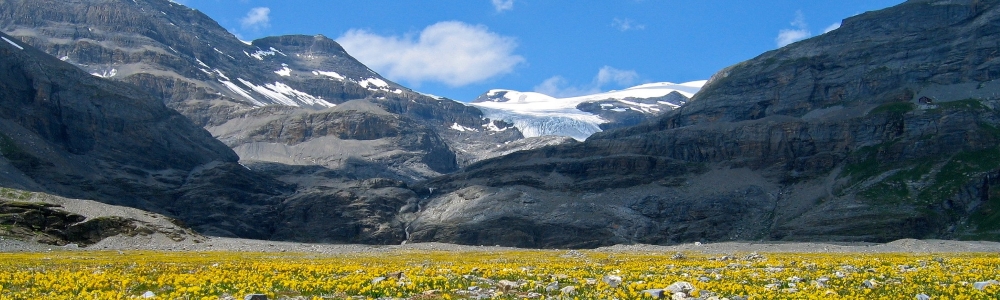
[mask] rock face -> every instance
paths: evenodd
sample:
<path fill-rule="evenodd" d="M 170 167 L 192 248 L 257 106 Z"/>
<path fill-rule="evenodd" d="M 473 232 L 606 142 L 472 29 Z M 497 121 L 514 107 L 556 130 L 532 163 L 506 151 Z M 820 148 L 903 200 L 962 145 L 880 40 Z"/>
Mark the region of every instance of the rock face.
<path fill-rule="evenodd" d="M 1000 175 L 1000 95 L 1000 63 L 992 54 L 1000 29 L 1000 3 L 992 1 L 908 1 L 898 6 L 849 18 L 840 29 L 762 55 L 718 72 L 688 104 L 650 123 L 596 134 L 581 144 L 543 148 L 476 163 L 457 173 L 430 180 L 417 188 L 423 197 L 421 209 L 408 218 L 412 240 L 539 247 L 584 247 L 633 242 L 654 243 L 737 240 L 887 241 L 902 238 L 1000 238 L 1000 196 L 994 191 Z"/>
<path fill-rule="evenodd" d="M 323 132 L 329 122 L 352 124 L 360 120 L 341 110 L 337 114 L 323 111 L 349 101 L 362 101 L 403 120 L 399 122 L 381 122 L 378 127 L 415 125 L 421 128 L 422 142 L 416 143 L 393 136 L 369 139 L 361 132 L 338 136 L 334 148 L 355 148 L 369 146 L 350 158 L 364 160 L 373 158 L 399 172 L 391 176 L 415 181 L 449 172 L 457 165 L 495 155 L 489 147 L 468 148 L 456 146 L 470 139 L 479 143 L 495 145 L 523 138 L 516 130 L 502 134 L 485 130 L 491 122 L 477 109 L 451 100 L 431 98 L 385 79 L 353 58 L 336 42 L 324 36 L 294 35 L 262 38 L 248 43 L 242 42 L 204 14 L 168 0 L 112 0 L 58 1 L 15 0 L 0 2 L 0 29 L 22 41 L 98 76 L 135 84 L 223 140 L 245 159 L 290 163 L 287 159 L 268 160 L 287 148 L 291 155 L 318 156 L 318 161 L 344 155 L 326 152 L 330 136 L 319 134 L 305 135 L 306 140 L 292 143 L 273 141 L 267 146 L 241 144 L 254 132 L 269 131 L 266 126 L 295 123 L 302 132 Z M 449 133 L 454 124 L 477 131 L 460 134 Z M 234 128 L 233 122 L 260 125 L 266 128 Z M 299 122 L 319 115 L 328 119 L 323 122 Z M 397 132 L 406 132 L 409 128 L 391 128 Z M 356 126 L 340 130 L 356 130 Z"/>

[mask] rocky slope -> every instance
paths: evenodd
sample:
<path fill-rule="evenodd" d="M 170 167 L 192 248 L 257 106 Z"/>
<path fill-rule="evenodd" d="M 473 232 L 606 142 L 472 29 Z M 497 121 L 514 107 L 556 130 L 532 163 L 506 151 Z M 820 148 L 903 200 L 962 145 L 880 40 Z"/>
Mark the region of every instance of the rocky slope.
<path fill-rule="evenodd" d="M 650 123 L 596 134 L 583 143 L 521 152 L 477 163 L 457 173 L 430 180 L 417 189 L 424 198 L 419 209 L 406 214 L 411 240 L 541 247 L 585 247 L 634 242 L 659 244 L 695 241 L 758 240 L 888 241 L 900 238 L 1000 239 L 1000 196 L 994 191 L 1000 175 L 1000 99 L 997 95 L 1000 62 L 993 53 L 1000 28 L 1000 4 L 995 1 L 910 1 L 897 6 L 848 18 L 838 30 L 767 53 L 719 72 L 684 106 Z"/>
<path fill-rule="evenodd" d="M 501 133 L 484 129 L 493 125 L 479 110 L 454 101 L 428 97 L 385 79 L 354 59 L 336 42 L 324 36 L 295 35 L 263 38 L 245 44 L 204 14 L 168 0 L 110 0 L 60 1 L 13 0 L 0 2 L 0 29 L 22 41 L 98 76 L 135 84 L 200 125 L 208 129 L 242 157 L 267 160 L 274 157 L 311 156 L 322 162 L 339 159 L 343 154 L 324 153 L 326 144 L 343 142 L 340 148 L 365 148 L 351 159 L 380 161 L 400 172 L 391 175 L 413 181 L 453 171 L 457 165 L 491 156 L 491 147 L 468 148 L 455 146 L 471 139 L 479 143 L 495 145 L 523 138 L 516 129 Z M 355 139 L 323 129 L 341 125 L 340 133 L 371 125 L 399 132 L 410 130 L 399 125 L 418 124 L 426 136 L 419 144 L 393 135 L 369 139 Z M 347 101 L 362 101 L 403 121 L 391 122 L 384 118 L 342 118 L 347 110 L 324 111 Z M 282 131 L 289 123 L 297 123 L 297 130 L 310 133 L 291 143 L 288 139 L 260 144 L 266 137 L 247 137 L 253 133 Z M 476 130 L 468 132 L 452 132 L 455 125 Z M 299 164 L 300 160 L 277 159 L 268 161 Z M 365 132 L 349 132 L 346 136 L 366 136 Z"/>

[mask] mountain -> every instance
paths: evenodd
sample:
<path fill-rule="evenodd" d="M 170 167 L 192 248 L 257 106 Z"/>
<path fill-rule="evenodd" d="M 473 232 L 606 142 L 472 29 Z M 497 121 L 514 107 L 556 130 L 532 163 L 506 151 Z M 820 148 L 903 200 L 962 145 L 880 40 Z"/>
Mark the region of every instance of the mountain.
<path fill-rule="evenodd" d="M 550 135 L 571 137 L 581 142 L 594 133 L 610 129 L 636 125 L 646 120 L 677 108 L 684 104 L 704 85 L 705 81 L 695 81 L 679 84 L 666 82 L 645 84 L 621 90 L 567 98 L 556 98 L 541 93 L 496 89 L 483 94 L 469 104 L 481 109 L 487 118 L 513 123 L 526 137 L 533 137 Z"/>
<path fill-rule="evenodd" d="M 426 199 L 407 217 L 410 240 L 536 247 L 589 247 L 621 243 L 667 243 L 738 240 L 809 241 L 885 241 L 904 238 L 1000 239 L 1000 194 L 996 193 L 1000 169 L 1000 83 L 1000 62 L 993 53 L 1000 37 L 1000 4 L 996 1 L 949 1 L 911 0 L 893 7 L 847 18 L 840 29 L 760 55 L 716 73 L 688 103 L 645 124 L 595 134 L 582 143 L 519 152 L 474 164 L 456 173 L 429 180 L 416 187 Z"/>
<path fill-rule="evenodd" d="M 106 80 L 89 74 L 4 34 L 0 34 L 0 175 L 0 186 L 73 198 L 99 200 L 105 203 L 139 208 L 177 218 L 204 233 L 219 235 L 266 238 L 270 236 L 269 229 L 258 225 L 267 219 L 262 215 L 278 203 L 275 197 L 292 191 L 288 185 L 250 171 L 239 164 L 237 155 L 202 128 L 164 105 L 162 101 L 130 84 Z"/>
<path fill-rule="evenodd" d="M 204 14 L 168 0 L 87 0 L 75 1 L 33 0 L 0 1 L 0 29 L 26 44 L 41 49 L 94 75 L 133 84 L 150 93 L 197 124 L 206 128 L 244 159 L 300 165 L 318 164 L 334 169 L 343 169 L 345 160 L 374 161 L 387 168 L 379 176 L 411 182 L 454 171 L 463 165 L 490 156 L 496 145 L 521 139 L 521 133 L 504 123 L 486 119 L 479 110 L 451 100 L 428 97 L 381 77 L 352 57 L 336 42 L 322 35 L 293 35 L 263 38 L 250 42 L 241 41 Z M 462 147 L 468 139 L 484 146 Z M 329 152 L 334 149 L 353 149 L 349 154 Z M 478 129 L 474 131 L 457 131 L 455 126 Z M 362 132 L 358 128 L 376 127 L 375 132 Z M 347 102 L 355 102 L 343 108 L 336 108 Z"/>

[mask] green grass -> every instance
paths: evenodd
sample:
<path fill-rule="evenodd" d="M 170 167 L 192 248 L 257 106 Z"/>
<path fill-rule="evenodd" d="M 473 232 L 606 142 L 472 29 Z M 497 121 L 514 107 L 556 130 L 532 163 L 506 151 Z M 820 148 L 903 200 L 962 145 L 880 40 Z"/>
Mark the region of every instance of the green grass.
<path fill-rule="evenodd" d="M 17 200 L 25 200 L 29 199 L 33 193 L 24 191 L 8 188 L 4 188 L 0 187 L 0 198 L 4 199 Z"/>
<path fill-rule="evenodd" d="M 860 195 L 869 199 L 876 199 L 880 202 L 885 203 L 904 203 L 913 201 L 908 183 L 917 181 L 927 174 L 931 172 L 936 162 L 932 160 L 924 160 L 914 165 L 908 166 L 881 181 L 871 186 L 860 192 Z"/>
<path fill-rule="evenodd" d="M 940 170 L 935 176 L 933 185 L 921 191 L 919 198 L 928 202 L 939 202 L 950 197 L 958 192 L 962 187 L 970 182 L 973 178 L 978 176 L 982 173 L 1000 168 L 1000 149 L 996 148 L 968 152 L 961 152 L 952 157 Z"/>
<path fill-rule="evenodd" d="M 961 100 L 938 103 L 936 103 L 937 107 L 936 110 L 965 110 L 980 111 L 989 110 L 989 108 L 982 104 L 979 99 L 970 98 Z"/>

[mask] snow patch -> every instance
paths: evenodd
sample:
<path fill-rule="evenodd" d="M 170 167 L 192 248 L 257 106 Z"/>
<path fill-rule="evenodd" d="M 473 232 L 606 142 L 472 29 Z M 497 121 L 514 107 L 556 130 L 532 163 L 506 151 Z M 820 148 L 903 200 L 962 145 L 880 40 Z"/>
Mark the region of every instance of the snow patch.
<path fill-rule="evenodd" d="M 200 65 L 207 69 L 213 69 L 210 67 L 199 59 L 196 58 L 196 62 Z"/>
<path fill-rule="evenodd" d="M 488 122 L 488 123 L 483 125 L 483 128 L 484 126 L 486 130 L 496 132 L 501 132 L 510 129 L 510 127 L 504 128 L 502 129 L 497 126 L 492 122 Z"/>
<path fill-rule="evenodd" d="M 286 77 L 291 76 L 291 72 L 292 70 L 286 66 L 285 66 L 281 69 L 273 72 L 281 76 Z"/>
<path fill-rule="evenodd" d="M 213 71 L 219 75 L 219 76 L 228 81 L 231 81 L 231 79 L 226 76 L 221 70 L 217 69 L 213 69 Z"/>
<path fill-rule="evenodd" d="M 478 131 L 476 129 L 463 126 L 457 123 L 454 123 L 450 128 L 457 131 L 464 132 L 469 131 L 474 132 Z"/>
<path fill-rule="evenodd" d="M 63 56 L 59 58 L 61 59 L 59 60 L 63 61 L 67 61 L 71 58 L 67 56 Z"/>
<path fill-rule="evenodd" d="M 344 80 L 347 78 L 346 77 L 336 72 L 330 71 L 321 71 L 315 70 L 317 71 L 313 71 L 313 74 L 319 76 L 324 76 L 333 78 L 339 80 Z"/>
<path fill-rule="evenodd" d="M 383 80 L 378 78 L 369 78 L 359 81 L 357 83 L 363 87 L 370 88 L 370 86 L 374 86 L 377 89 L 389 88 L 389 84 Z"/>
<path fill-rule="evenodd" d="M 258 47 L 258 50 L 252 54 L 247 54 L 250 56 L 255 58 L 259 60 L 264 60 L 265 57 L 277 55 L 281 51 L 277 51 L 275 48 L 271 47 L 270 50 L 260 50 Z M 283 53 L 280 54 L 284 55 Z"/>
<path fill-rule="evenodd" d="M 272 84 L 266 84 L 262 86 L 255 85 L 241 78 L 237 78 L 242 84 L 250 88 L 254 91 L 274 101 L 284 105 L 298 107 L 302 104 L 309 105 L 316 105 L 328 107 L 332 107 L 336 105 L 322 99 L 294 89 L 287 85 L 280 82 L 276 82 Z"/>
<path fill-rule="evenodd" d="M 24 48 L 16 43 L 5 37 L 0 37 L 1 38 L 8 43 L 13 46 L 19 49 L 20 50 L 24 50 Z"/>
<path fill-rule="evenodd" d="M 446 98 L 444 97 L 443 97 L 427 93 L 418 92 L 419 94 L 432 98 L 436 100 L 443 100 Z"/>
<path fill-rule="evenodd" d="M 254 103 L 255 106 L 261 107 L 266 105 L 266 104 L 257 100 L 249 94 L 249 92 L 240 87 L 234 83 L 230 81 L 226 80 L 222 80 L 218 80 L 229 89 L 235 93 L 250 101 Z"/>
<path fill-rule="evenodd" d="M 104 78 L 108 78 L 116 76 L 118 72 L 117 69 L 112 68 L 112 69 L 104 71 L 100 73 L 91 73 L 91 75 L 98 77 Z"/>

